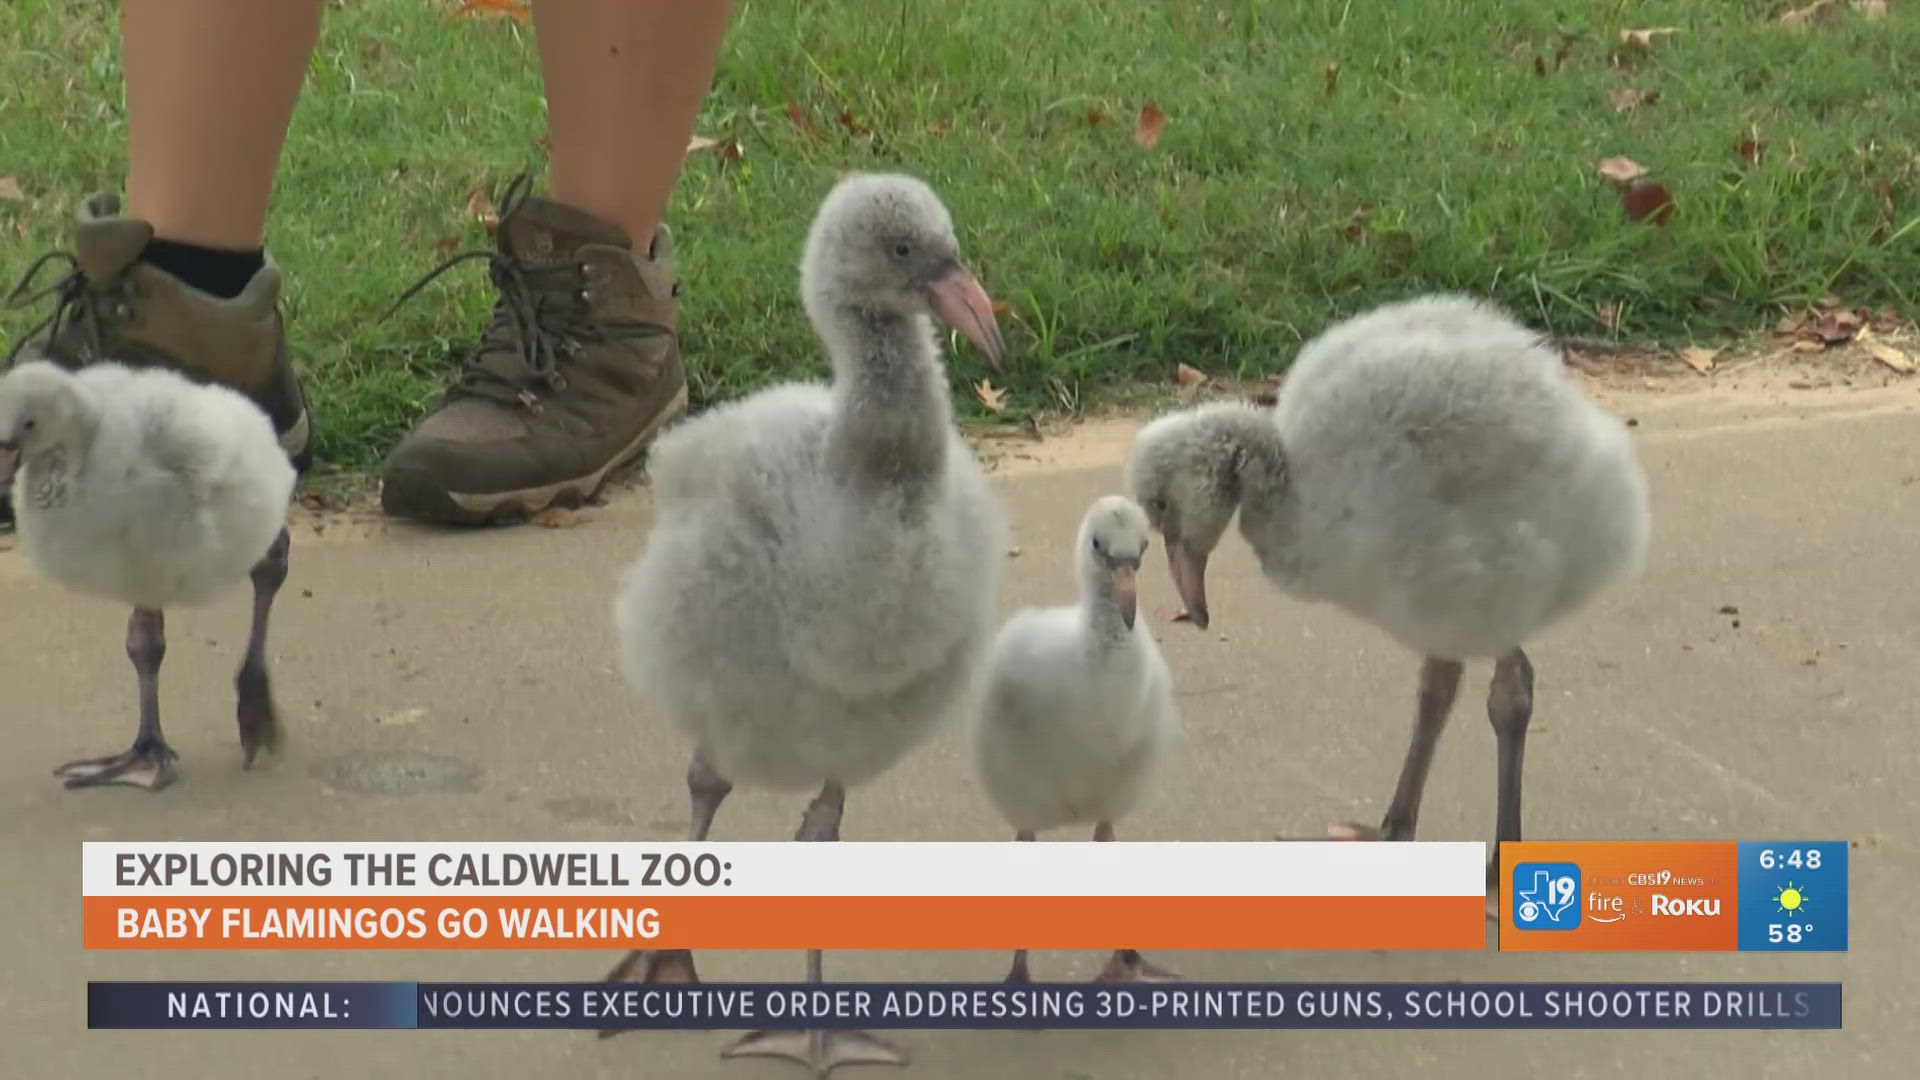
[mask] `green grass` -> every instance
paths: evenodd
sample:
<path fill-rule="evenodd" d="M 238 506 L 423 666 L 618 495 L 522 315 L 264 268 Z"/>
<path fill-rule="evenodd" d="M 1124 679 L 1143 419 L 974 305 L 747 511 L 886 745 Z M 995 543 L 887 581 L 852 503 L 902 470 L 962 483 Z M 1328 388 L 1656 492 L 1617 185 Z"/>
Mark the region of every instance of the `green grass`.
<path fill-rule="evenodd" d="M 1341 313 L 1417 290 L 1454 287 L 1492 295 L 1561 334 L 1618 334 L 1677 341 L 1752 328 L 1778 306 L 1835 292 L 1856 303 L 1912 308 L 1920 285 L 1920 5 L 1896 0 L 1890 18 L 1796 32 L 1773 25 L 1786 1 L 1462 0 L 742 0 L 700 131 L 744 146 L 742 161 L 692 156 L 670 213 L 682 250 L 684 339 L 697 399 L 712 401 L 782 377 L 819 375 L 825 367 L 794 297 L 796 253 L 813 207 L 840 169 L 904 169 L 929 179 L 953 207 L 970 258 L 1006 313 L 1015 358 L 1005 380 L 1013 409 L 1079 408 L 1167 378 L 1178 361 L 1230 378 L 1279 370 L 1300 341 Z M 288 271 L 291 326 L 322 418 L 322 458 L 333 469 L 366 468 L 435 397 L 489 303 L 481 273 L 454 276 L 381 325 L 370 318 L 439 257 L 437 239 L 485 240 L 462 213 L 467 191 L 541 162 L 542 103 L 530 32 L 506 20 L 449 21 L 450 0 L 348 0 L 334 4 L 289 141 L 268 240 Z M 0 8 L 0 176 L 16 176 L 28 200 L 0 203 L 0 254 L 11 267 L 59 241 L 71 204 L 87 190 L 120 185 L 125 128 L 114 8 L 96 0 L 16 0 Z M 1677 210 L 1664 228 L 1629 222 L 1594 166 L 1614 153 L 1634 157 L 1671 190 Z M 1622 28 L 1679 26 L 1648 54 L 1615 56 Z M 1135 145 L 1132 118 L 1150 101 L 1169 117 L 1157 149 Z M 1658 93 L 1658 103 L 1623 115 L 1605 97 L 1617 85 Z M 979 411 L 962 386 L 981 374 L 970 350 L 954 360 L 962 410 Z M 1755 127 L 1768 146 L 1759 168 L 1744 168 L 1735 147 Z M 816 141 L 787 119 L 789 98 L 817 120 L 827 137 Z M 844 109 L 869 136 L 841 126 Z M 1324 69 L 1341 66 L 1331 97 Z"/>

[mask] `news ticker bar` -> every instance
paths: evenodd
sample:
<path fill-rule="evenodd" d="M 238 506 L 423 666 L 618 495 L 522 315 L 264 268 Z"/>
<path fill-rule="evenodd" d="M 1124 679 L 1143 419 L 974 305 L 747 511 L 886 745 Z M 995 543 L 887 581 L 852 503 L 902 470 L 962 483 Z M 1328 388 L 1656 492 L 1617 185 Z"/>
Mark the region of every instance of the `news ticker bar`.
<path fill-rule="evenodd" d="M 1477 983 L 1045 984 L 1010 985 L 1003 983 L 610 985 L 601 983 L 217 982 L 89 982 L 89 1029 L 426 1029 L 707 1030 L 836 1028 L 1015 1030 L 1058 1029 L 1840 1029 L 1843 991 L 1839 983 Z"/>
<path fill-rule="evenodd" d="M 83 943 L 87 949 L 605 949 L 641 946 L 696 949 L 1105 949 L 1119 942 L 1142 949 L 1321 949 L 1478 950 L 1486 948 L 1484 844 L 1451 842 L 1327 843 L 567 843 L 563 844 L 91 843 L 83 844 Z M 1498 947 L 1504 951 L 1845 951 L 1848 947 L 1848 845 L 1841 841 L 1504 842 L 1499 851 Z"/>

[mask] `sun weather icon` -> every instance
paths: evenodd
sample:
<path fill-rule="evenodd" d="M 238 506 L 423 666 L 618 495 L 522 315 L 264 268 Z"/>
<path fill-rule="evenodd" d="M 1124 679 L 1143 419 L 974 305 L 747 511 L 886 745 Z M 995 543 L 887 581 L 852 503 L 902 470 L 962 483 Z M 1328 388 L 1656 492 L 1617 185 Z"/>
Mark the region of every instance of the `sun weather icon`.
<path fill-rule="evenodd" d="M 1807 896 L 1790 881 L 1778 891 L 1775 897 L 1778 912 L 1794 916 L 1802 914 L 1806 908 Z"/>
<path fill-rule="evenodd" d="M 1580 870 L 1577 864 L 1566 862 L 1547 863 L 1527 862 L 1515 865 L 1512 884 L 1514 897 L 1513 920 L 1517 930 L 1572 930 L 1579 925 L 1581 917 L 1579 902 L 1581 893 Z"/>

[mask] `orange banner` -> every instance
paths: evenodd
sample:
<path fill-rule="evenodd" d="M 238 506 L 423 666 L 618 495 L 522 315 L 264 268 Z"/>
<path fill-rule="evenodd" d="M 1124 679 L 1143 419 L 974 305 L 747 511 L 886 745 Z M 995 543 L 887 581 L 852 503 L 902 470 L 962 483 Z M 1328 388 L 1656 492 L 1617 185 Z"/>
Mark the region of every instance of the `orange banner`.
<path fill-rule="evenodd" d="M 1501 951 L 1735 951 L 1738 947 L 1738 846 L 1730 842 L 1501 842 L 1499 945 Z"/>
<path fill-rule="evenodd" d="M 1109 949 L 1334 949 L 1477 950 L 1486 948 L 1484 903 L 1480 897 L 663 897 L 649 898 L 476 896 L 455 898 L 338 896 L 171 897 L 97 896 L 84 898 L 84 946 L 88 949 L 594 949 L 638 947 L 706 949 Z"/>

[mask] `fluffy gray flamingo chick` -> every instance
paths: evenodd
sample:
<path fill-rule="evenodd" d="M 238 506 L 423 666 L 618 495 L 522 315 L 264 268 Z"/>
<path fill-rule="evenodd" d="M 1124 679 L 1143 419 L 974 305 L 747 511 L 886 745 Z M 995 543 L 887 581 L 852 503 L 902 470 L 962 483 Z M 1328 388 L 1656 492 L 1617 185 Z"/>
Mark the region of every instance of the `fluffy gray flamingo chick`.
<path fill-rule="evenodd" d="M 1522 756 L 1532 706 L 1533 670 L 1522 646 L 1585 606 L 1609 581 L 1640 568 L 1651 527 L 1646 483 L 1625 427 L 1585 398 L 1563 370 L 1561 358 L 1542 338 L 1487 302 L 1442 294 L 1386 305 L 1331 327 L 1301 350 L 1271 413 L 1239 405 L 1204 406 L 1156 419 L 1137 434 L 1129 466 L 1130 488 L 1166 540 L 1171 573 L 1196 627 L 1208 625 L 1205 564 L 1238 508 L 1242 533 L 1269 579 L 1296 598 L 1330 603 L 1377 626 L 1424 659 L 1413 735 L 1394 796 L 1380 826 L 1339 826 L 1334 834 L 1356 839 L 1412 840 L 1431 760 L 1467 659 L 1494 659 L 1487 711 L 1498 742 L 1497 840 L 1520 839 Z"/>
<path fill-rule="evenodd" d="M 833 385 L 783 385 L 708 412 L 667 432 L 651 453 L 659 506 L 645 550 L 622 581 L 615 607 L 621 666 L 635 692 L 688 736 L 695 749 L 689 771 L 693 840 L 703 839 L 733 782 L 786 791 L 819 789 L 794 839 L 837 840 L 845 789 L 882 774 L 947 721 L 966 712 L 990 634 L 1006 535 L 1001 508 L 952 422 L 947 378 L 929 314 L 961 329 L 998 367 L 1004 351 L 988 297 L 962 264 L 947 210 L 927 185 L 905 176 L 863 175 L 843 180 L 828 194 L 809 232 L 800 269 L 804 305 L 832 360 Z M 821 1073 L 851 1062 L 905 1064 L 905 1054 L 876 1036 L 857 1031 L 751 1032 L 726 1052 L 790 1057 Z M 608 978 L 621 979 L 644 963 L 646 981 L 694 979 L 689 953 L 631 953 Z M 820 951 L 809 953 L 809 979 L 821 981 Z"/>
<path fill-rule="evenodd" d="M 140 727 L 126 753 L 68 763 L 56 771 L 72 787 L 117 783 L 157 790 L 174 780 L 176 755 L 161 735 L 157 678 L 165 650 L 163 609 L 210 600 L 251 575 L 254 591 L 253 624 L 237 679 L 237 722 L 246 764 L 278 746 L 280 735 L 266 668 L 265 639 L 271 603 L 287 573 L 288 539 L 284 525 L 295 474 L 265 413 L 239 393 L 219 386 L 199 384 L 171 371 L 99 363 L 72 372 L 43 360 L 21 363 L 0 379 L 0 494 L 10 493 L 25 555 L 31 564 L 58 585 L 132 605 L 126 647 L 137 676 Z"/>
<path fill-rule="evenodd" d="M 989 799 L 1016 831 L 1016 840 L 1033 841 L 1039 831 L 1069 825 L 1092 825 L 1094 841 L 1113 840 L 1113 823 L 1138 806 L 1179 732 L 1171 675 L 1148 628 L 1136 624 L 1136 576 L 1150 539 L 1149 521 L 1137 505 L 1120 495 L 1097 499 L 1082 522 L 1075 555 L 1080 594 L 1077 604 L 1021 610 L 1006 623 L 995 642 L 974 735 L 977 768 Z M 1116 949 L 1100 981 L 1164 980 L 1173 974 L 1145 962 L 1134 949 Z M 1016 950 L 1008 982 L 1028 982 L 1027 952 Z"/>

